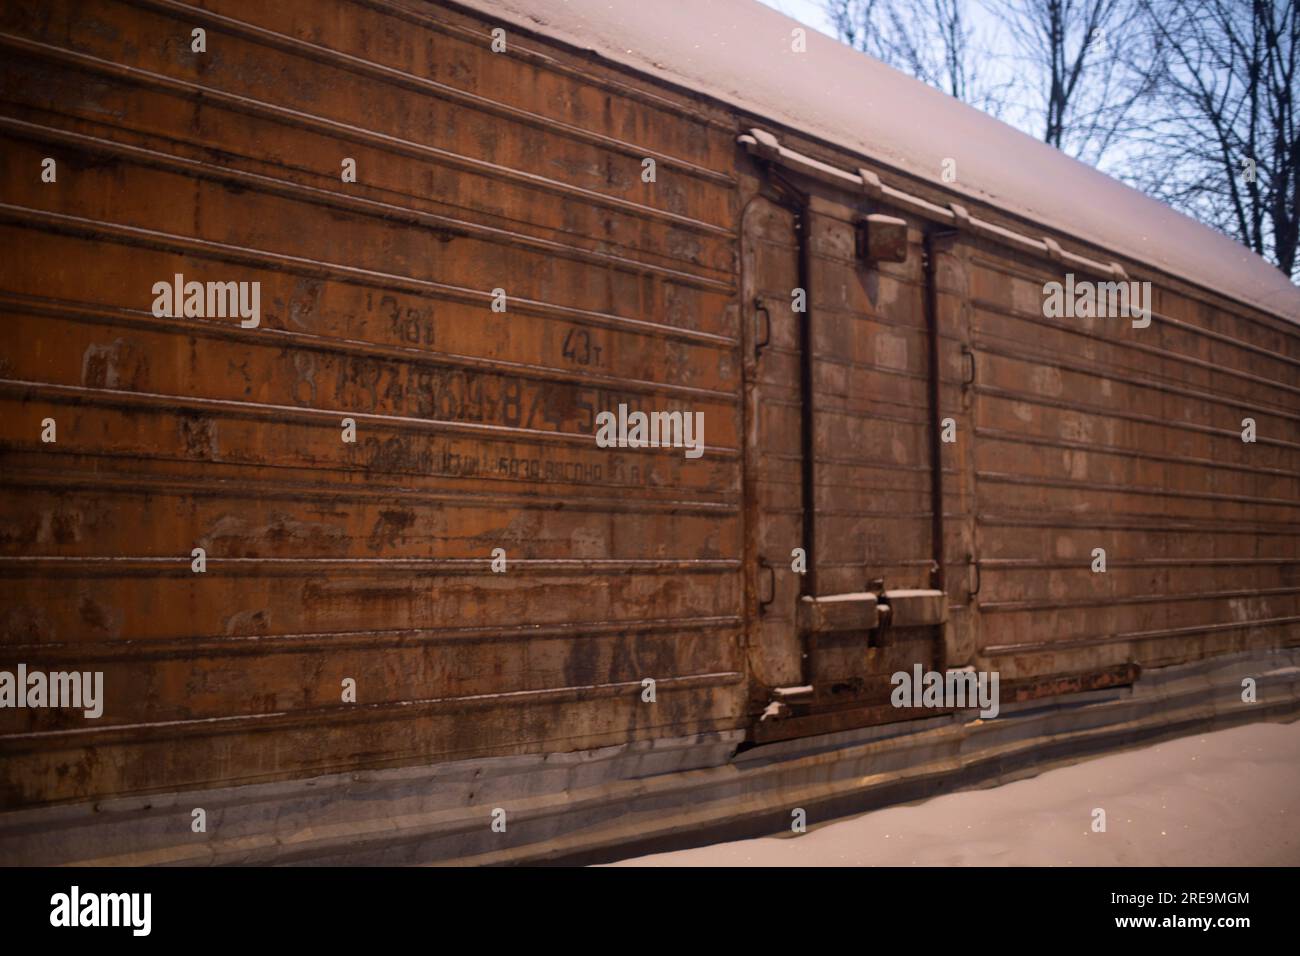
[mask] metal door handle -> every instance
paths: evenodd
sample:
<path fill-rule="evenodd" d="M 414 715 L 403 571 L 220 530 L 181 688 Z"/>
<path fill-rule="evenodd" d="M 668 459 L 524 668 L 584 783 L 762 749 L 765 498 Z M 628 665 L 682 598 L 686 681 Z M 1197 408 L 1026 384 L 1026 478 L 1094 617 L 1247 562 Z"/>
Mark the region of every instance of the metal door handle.
<path fill-rule="evenodd" d="M 962 388 L 967 388 L 971 386 L 975 383 L 976 375 L 976 362 L 974 353 L 968 346 L 962 345 L 961 352 L 963 357 L 969 359 L 969 373 L 962 383 Z"/>
<path fill-rule="evenodd" d="M 759 357 L 761 350 L 771 343 L 771 321 L 770 314 L 761 297 L 756 297 L 754 303 L 755 331 L 755 340 L 754 357 L 756 361 Z M 759 320 L 760 315 L 763 319 L 761 340 L 759 331 L 760 327 Z"/>
<path fill-rule="evenodd" d="M 770 596 L 765 600 L 760 597 L 758 610 L 760 615 L 765 614 L 768 606 L 774 602 L 776 596 L 775 575 L 775 568 L 764 558 L 759 558 L 759 567 L 768 571 L 769 589 Z"/>

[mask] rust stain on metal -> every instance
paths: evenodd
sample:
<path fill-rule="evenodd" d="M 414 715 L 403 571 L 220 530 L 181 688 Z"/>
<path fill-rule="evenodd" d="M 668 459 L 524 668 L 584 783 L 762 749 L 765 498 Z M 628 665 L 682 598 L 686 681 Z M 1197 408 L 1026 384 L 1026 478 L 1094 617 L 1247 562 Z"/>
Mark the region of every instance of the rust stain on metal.
<path fill-rule="evenodd" d="M 1296 329 L 1170 280 L 1160 280 L 1152 335 L 1042 317 L 1041 290 L 1062 264 L 966 231 L 929 245 L 917 209 L 776 169 L 736 148 L 748 117 L 536 38 L 538 57 L 494 57 L 472 15 L 430 4 L 417 19 L 385 4 L 255 3 L 215 0 L 204 9 L 232 20 L 217 55 L 195 60 L 182 8 L 166 3 L 49 1 L 38 18 L 0 7 L 0 128 L 8 173 L 0 185 L 0 467 L 0 662 L 104 669 L 110 704 L 99 721 L 0 709 L 0 806 L 26 806 L 494 755 L 577 750 L 741 728 L 757 742 L 934 716 L 888 704 L 894 671 L 968 666 L 1002 671 L 1004 701 L 1131 684 L 1142 668 L 1300 640 L 1300 457 Z M 799 597 L 937 589 L 946 617 L 813 634 L 800 625 Z M 617 409 L 704 413 L 707 453 L 695 462 L 673 449 L 597 448 L 594 416 Z M 154 315 L 152 287 L 180 275 L 191 281 L 259 283 L 262 321 L 250 329 L 234 314 Z M 892 217 L 887 257 L 856 255 L 862 214 Z M 1238 437 L 1243 406 L 1276 438 L 1252 457 Z M 849 171 L 865 161 L 793 135 L 781 141 Z M 810 686 L 780 720 L 761 719 L 778 688 Z M 57 185 L 25 174 L 49 155 L 59 162 Z M 645 156 L 660 162 L 657 189 L 639 179 Z M 957 443 L 936 441 L 936 419 L 954 419 Z M 655 711 L 640 699 L 645 677 L 659 682 Z M 940 211 L 952 196 L 911 183 Z M 341 158 L 356 160 L 357 182 L 340 182 Z M 1096 547 L 1108 550 L 1107 574 L 1088 567 Z M 358 705 L 340 700 L 343 679 L 357 681 Z M 190 571 L 194 547 L 207 549 L 208 571 Z M 318 26 L 309 44 L 294 28 L 308 16 Z M 57 442 L 40 440 L 45 419 L 57 421 Z"/>

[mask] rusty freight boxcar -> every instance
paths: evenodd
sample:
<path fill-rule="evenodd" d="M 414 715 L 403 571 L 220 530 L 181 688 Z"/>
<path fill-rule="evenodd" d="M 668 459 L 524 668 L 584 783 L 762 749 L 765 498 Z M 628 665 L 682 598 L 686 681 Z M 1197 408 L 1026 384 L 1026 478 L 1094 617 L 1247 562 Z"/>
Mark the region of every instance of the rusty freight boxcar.
<path fill-rule="evenodd" d="M 80 709 L 19 696 L 0 715 L 0 854 L 17 861 L 517 860 L 788 819 L 789 792 L 828 812 L 852 806 L 869 782 L 949 781 L 951 769 L 1051 757 L 1045 738 L 1100 744 L 1211 721 L 1294 714 L 1299 693 L 1285 666 L 1300 643 L 1300 291 L 1248 250 L 1000 123 L 748 0 L 627 4 L 590 0 L 205 0 L 49 0 L 0 5 L 3 271 L 0 277 L 0 670 L 85 678 Z M 892 673 L 967 668 L 1000 674 L 1003 717 L 893 705 Z M 699 417 L 701 452 L 597 443 L 598 421 L 621 411 Z M 1089 284 L 1132 307 L 1096 315 L 1047 307 L 1052 294 Z M 1229 694 L 1244 673 L 1271 689 L 1251 710 Z M 1085 714 L 1072 724 L 1032 724 L 1045 711 Z M 488 827 L 495 809 L 513 815 L 508 837 Z"/>

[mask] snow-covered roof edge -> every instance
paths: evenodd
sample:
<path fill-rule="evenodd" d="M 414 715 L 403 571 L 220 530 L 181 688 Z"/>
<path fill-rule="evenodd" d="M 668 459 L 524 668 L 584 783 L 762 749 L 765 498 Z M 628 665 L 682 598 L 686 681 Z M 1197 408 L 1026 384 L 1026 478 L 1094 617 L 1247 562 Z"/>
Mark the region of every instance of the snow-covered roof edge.
<path fill-rule="evenodd" d="M 1278 269 L 1239 243 L 1038 140 L 753 0 L 452 0 L 458 6 L 590 52 L 651 77 L 699 93 L 917 177 L 956 194 L 988 204 L 1299 324 L 1300 292 Z M 940 174 L 945 159 L 956 160 L 956 182 L 941 182 Z M 798 27 L 806 32 L 806 52 L 795 53 L 790 39 Z"/>

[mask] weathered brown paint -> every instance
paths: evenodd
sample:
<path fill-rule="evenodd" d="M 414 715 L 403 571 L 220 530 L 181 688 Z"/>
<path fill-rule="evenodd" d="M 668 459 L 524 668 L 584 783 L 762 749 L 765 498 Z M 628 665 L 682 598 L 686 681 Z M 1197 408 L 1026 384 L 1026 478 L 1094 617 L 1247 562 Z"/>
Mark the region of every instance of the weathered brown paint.
<path fill-rule="evenodd" d="M 96 723 L 56 711 L 0 710 L 0 806 L 28 805 L 497 754 L 572 750 L 741 727 L 756 741 L 934 715 L 889 707 L 890 672 L 942 662 L 1000 669 L 1011 700 L 1129 682 L 1141 667 L 1300 641 L 1300 339 L 1297 328 L 1156 275 L 1156 320 L 1141 336 L 1121 322 L 1044 319 L 1040 289 L 1062 271 L 1050 262 L 964 234 L 937 244 L 933 262 L 938 414 L 957 420 L 958 443 L 941 446 L 948 625 L 807 638 L 796 625 L 800 578 L 789 569 L 802 522 L 801 361 L 809 358 L 818 594 L 929 586 L 933 548 L 931 381 L 920 229 L 912 213 L 808 182 L 806 280 L 816 320 L 806 354 L 789 295 L 801 279 L 793 216 L 734 140 L 754 119 L 534 37 L 515 38 L 509 57 L 490 53 L 484 23 L 449 6 L 384 1 L 286 2 L 60 1 L 0 8 L 0 240 L 7 252 L 0 288 L 0 665 L 104 670 L 111 703 Z M 594 413 L 617 406 L 704 411 L 708 452 L 695 462 L 675 450 L 603 450 L 592 442 Z M 151 284 L 174 275 L 262 282 L 262 324 L 151 316 Z M 910 219 L 907 261 L 867 265 L 854 254 L 855 223 L 874 211 Z M 790 719 L 758 721 L 773 689 L 812 680 L 814 691 Z M 783 131 L 783 141 L 848 170 L 864 161 Z M 209 56 L 188 52 L 192 26 L 209 29 Z M 39 183 L 42 157 L 59 160 L 58 185 Z M 59 444 L 41 445 L 39 422 L 57 418 Z M 338 701 L 342 677 L 358 680 L 358 704 Z M 1244 415 L 1260 423 L 1257 445 L 1239 441 Z M 1109 573 L 1091 574 L 1089 552 L 1106 547 Z M 189 572 L 194 546 L 208 549 L 208 573 Z M 490 573 L 492 548 L 507 549 L 510 571 Z M 340 183 L 341 158 L 357 160 L 358 183 Z M 357 420 L 358 443 L 339 441 L 343 416 Z M 658 680 L 657 704 L 641 703 L 642 678 Z M 496 286 L 510 295 L 506 315 L 488 309 Z M 657 160 L 656 184 L 640 181 L 645 157 Z M 939 187 L 898 181 L 942 204 Z"/>

